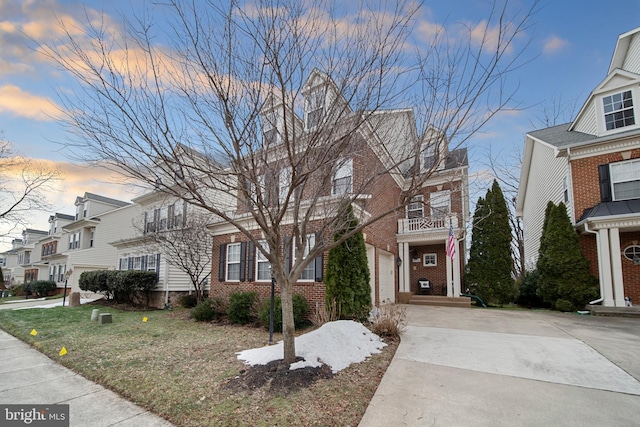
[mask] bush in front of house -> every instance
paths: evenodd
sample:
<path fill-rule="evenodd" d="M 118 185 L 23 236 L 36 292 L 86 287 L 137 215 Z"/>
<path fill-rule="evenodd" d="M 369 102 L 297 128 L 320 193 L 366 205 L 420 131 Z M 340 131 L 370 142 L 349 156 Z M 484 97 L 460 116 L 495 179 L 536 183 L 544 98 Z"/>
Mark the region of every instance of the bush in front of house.
<path fill-rule="evenodd" d="M 307 315 L 309 311 L 309 305 L 306 299 L 301 294 L 294 294 L 292 298 L 293 302 L 293 308 L 294 322 L 296 329 L 299 329 L 306 325 L 307 321 Z M 280 295 L 274 298 L 274 319 L 273 323 L 275 332 L 282 332 L 282 304 Z M 259 318 L 264 325 L 266 329 L 269 329 L 270 311 L 270 299 L 267 299 L 260 309 L 258 315 Z"/>
<path fill-rule="evenodd" d="M 181 295 L 179 298 L 179 303 L 182 307 L 187 308 L 192 308 L 197 306 L 198 304 L 196 296 L 193 294 L 187 294 L 185 295 Z"/>
<path fill-rule="evenodd" d="M 205 322 L 209 322 L 215 319 L 219 319 L 226 314 L 226 306 L 223 300 L 218 297 L 210 297 L 202 300 L 196 305 L 192 312 L 192 316 L 196 321 Z"/>
<path fill-rule="evenodd" d="M 30 292 L 38 296 L 44 297 L 48 296 L 55 291 L 57 287 L 55 282 L 50 280 L 38 280 L 30 282 L 29 285 Z"/>
<path fill-rule="evenodd" d="M 148 306 L 150 296 L 150 292 L 156 288 L 158 280 L 156 273 L 149 271 L 127 270 L 100 270 L 96 271 L 84 272 L 80 275 L 79 286 L 81 290 L 104 294 L 107 299 L 117 303 Z"/>
<path fill-rule="evenodd" d="M 387 302 L 371 310 L 369 318 L 371 331 L 381 337 L 385 337 L 394 340 L 400 339 L 400 335 L 405 331 L 407 325 L 406 316 L 406 307 L 394 304 L 394 303 Z"/>
<path fill-rule="evenodd" d="M 250 291 L 248 292 L 244 292 L 234 293 L 230 295 L 228 308 L 227 309 L 227 314 L 228 318 L 231 323 L 246 324 L 253 322 L 256 317 L 256 307 L 258 300 L 258 292 Z"/>

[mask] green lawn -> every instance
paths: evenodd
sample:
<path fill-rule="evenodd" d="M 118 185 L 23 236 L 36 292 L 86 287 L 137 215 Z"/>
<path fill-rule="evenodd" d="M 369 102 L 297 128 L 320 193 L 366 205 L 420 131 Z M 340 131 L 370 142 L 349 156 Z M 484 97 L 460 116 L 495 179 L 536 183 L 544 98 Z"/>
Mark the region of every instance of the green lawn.
<path fill-rule="evenodd" d="M 76 308 L 56 308 L 0 311 L 0 328 L 30 344 L 58 362 L 91 379 L 178 425 L 190 426 L 203 425 L 265 426 L 280 425 L 357 425 L 393 355 L 396 346 L 387 346 L 382 353 L 361 364 L 351 366 L 331 379 L 319 380 L 310 387 L 281 396 L 259 390 L 250 395 L 245 392 L 233 393 L 224 388 L 227 380 L 246 368 L 236 357 L 236 352 L 265 345 L 268 340 L 268 332 L 261 328 L 256 328 L 193 322 L 186 310 L 164 311 L 123 311 L 101 306 L 86 305 Z M 89 319 L 94 308 L 113 314 L 113 323 L 101 325 Z M 58 355 L 63 345 L 67 351 L 67 355 Z M 36 337 L 29 334 L 34 328 L 37 332 Z M 282 338 L 276 333 L 275 341 Z"/>

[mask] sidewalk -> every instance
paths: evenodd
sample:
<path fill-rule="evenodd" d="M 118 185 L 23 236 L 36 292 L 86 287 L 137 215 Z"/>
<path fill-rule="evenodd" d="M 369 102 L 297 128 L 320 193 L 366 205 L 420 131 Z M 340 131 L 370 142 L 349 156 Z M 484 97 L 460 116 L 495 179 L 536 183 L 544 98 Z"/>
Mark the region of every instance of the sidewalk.
<path fill-rule="evenodd" d="M 70 427 L 100 427 L 104 426 L 133 427 L 141 427 L 172 426 L 169 422 L 122 398 L 117 394 L 94 383 L 55 362 L 31 347 L 0 329 L 0 404 L 69 404 L 70 418 Z M 0 413 L 0 421 L 4 420 Z"/>
<path fill-rule="evenodd" d="M 407 306 L 408 326 L 395 355 L 360 423 L 361 427 L 391 426 L 637 426 L 640 419 L 640 358 L 640 319 L 619 319 L 536 312 L 434 307 Z"/>

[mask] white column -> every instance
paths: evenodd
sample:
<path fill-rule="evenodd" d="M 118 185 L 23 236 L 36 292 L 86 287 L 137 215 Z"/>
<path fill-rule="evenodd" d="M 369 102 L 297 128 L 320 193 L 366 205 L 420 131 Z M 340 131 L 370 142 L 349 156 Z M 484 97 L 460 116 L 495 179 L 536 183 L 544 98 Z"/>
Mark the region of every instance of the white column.
<path fill-rule="evenodd" d="M 461 273 L 460 269 L 461 269 L 459 245 L 459 240 L 455 239 L 454 247 L 455 249 L 455 256 L 453 262 L 453 294 L 455 297 L 459 297 L 461 292 Z"/>
<path fill-rule="evenodd" d="M 620 247 L 619 228 L 611 228 L 609 231 L 609 237 L 611 268 L 613 287 L 613 291 L 614 303 L 616 307 L 625 307 L 624 294 L 624 286 L 622 272 L 622 267 Z"/>
<path fill-rule="evenodd" d="M 601 296 L 603 299 L 602 306 L 614 306 L 614 299 L 612 278 L 611 269 L 611 260 L 609 246 L 609 234 L 608 229 L 599 229 L 597 236 L 597 243 L 598 265 Z"/>
<path fill-rule="evenodd" d="M 408 243 L 400 243 L 398 246 L 398 250 L 399 256 L 402 261 L 400 269 L 399 286 L 399 292 L 410 292 L 410 280 L 409 269 L 410 265 L 409 258 L 409 247 Z"/>
<path fill-rule="evenodd" d="M 452 271 L 453 263 L 450 257 L 445 255 L 446 261 L 447 293 L 447 297 L 454 297 L 453 280 L 453 273 Z M 447 243 L 445 240 L 445 245 L 446 247 Z"/>

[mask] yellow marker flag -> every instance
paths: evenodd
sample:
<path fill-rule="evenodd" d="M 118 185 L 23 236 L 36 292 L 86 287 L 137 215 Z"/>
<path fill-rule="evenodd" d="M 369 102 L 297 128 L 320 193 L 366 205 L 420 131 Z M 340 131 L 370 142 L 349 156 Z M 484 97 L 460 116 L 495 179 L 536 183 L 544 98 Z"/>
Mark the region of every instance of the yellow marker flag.
<path fill-rule="evenodd" d="M 143 317 L 142 322 L 147 322 L 148 318 L 147 317 Z"/>
<path fill-rule="evenodd" d="M 35 329 L 31 329 L 33 330 L 30 332 L 30 335 L 35 336 L 37 335 L 37 331 Z"/>
<path fill-rule="evenodd" d="M 60 356 L 64 356 L 63 355 L 67 354 L 67 352 L 66 347 L 63 346 L 59 353 Z"/>

